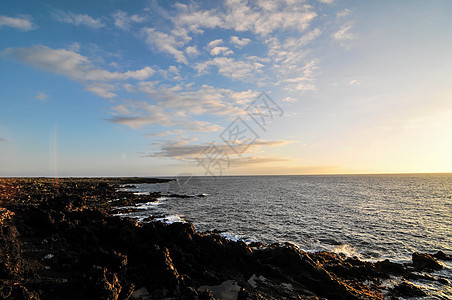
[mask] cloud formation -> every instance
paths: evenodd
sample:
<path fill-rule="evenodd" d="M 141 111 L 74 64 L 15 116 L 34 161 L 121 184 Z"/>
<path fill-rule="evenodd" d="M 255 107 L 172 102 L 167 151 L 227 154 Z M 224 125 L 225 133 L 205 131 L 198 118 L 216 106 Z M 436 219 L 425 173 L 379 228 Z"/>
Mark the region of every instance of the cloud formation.
<path fill-rule="evenodd" d="M 167 141 L 160 144 L 156 144 L 160 147 L 159 151 L 146 154 L 147 157 L 160 157 L 173 158 L 181 160 L 201 158 L 205 153 L 207 148 L 213 145 L 219 151 L 223 154 L 236 158 L 236 150 L 225 144 L 221 144 L 217 143 L 213 144 L 189 144 L 189 141 Z M 248 146 L 249 145 L 244 145 L 245 150 L 243 154 L 255 152 L 258 149 L 264 147 L 272 147 L 286 145 L 291 141 L 277 140 L 279 141 L 271 141 L 259 140 Z M 249 157 L 245 157 L 241 160 L 251 162 Z M 262 157 L 260 161 L 263 161 Z M 240 161 L 240 159 L 236 161 Z"/>
<path fill-rule="evenodd" d="M 78 41 L 65 48 L 52 48 L 42 45 L 9 48 L 0 52 L 1 56 L 15 60 L 36 68 L 58 74 L 81 83 L 86 90 L 102 98 L 109 99 L 109 115 L 105 119 L 117 125 L 143 131 L 146 137 L 156 140 L 163 138 L 179 139 L 158 145 L 160 150 L 152 152 L 148 156 L 182 159 L 193 158 L 206 148 L 206 137 L 220 131 L 225 122 L 246 114 L 246 109 L 262 89 L 277 91 L 286 102 L 294 102 L 304 91 L 316 89 L 316 73 L 319 66 L 319 60 L 309 47 L 325 32 L 336 41 L 344 41 L 355 37 L 351 33 L 351 24 L 338 27 L 339 19 L 350 13 L 346 10 L 332 15 L 335 30 L 313 21 L 325 15 L 319 8 L 325 6 L 306 1 L 264 1 L 226 0 L 220 5 L 200 5 L 195 2 L 187 4 L 175 3 L 170 10 L 153 3 L 155 11 L 146 8 L 139 12 L 118 10 L 98 18 L 87 15 L 58 10 L 51 12 L 54 20 L 61 22 L 91 29 L 105 28 L 105 32 L 115 32 L 115 37 L 126 34 L 143 45 L 145 50 L 154 52 L 151 66 L 143 63 L 150 60 L 124 60 L 121 53 L 110 53 L 95 45 L 82 45 Z M 247 157 L 234 158 L 233 165 L 240 166 L 260 164 L 286 160 L 282 158 L 263 156 L 251 156 L 246 151 Z M 196 138 L 200 137 L 199 144 L 179 143 L 181 136 L 189 131 L 196 132 Z M 284 141 L 257 141 L 247 151 L 284 144 Z M 47 96 L 43 91 L 35 97 L 44 101 Z M 231 154 L 231 149 L 225 145 L 217 146 Z M 151 18 L 157 10 L 160 16 L 158 20 Z"/>
<path fill-rule="evenodd" d="M 48 97 L 49 99 L 49 94 L 48 96 L 45 92 L 40 91 L 39 93 L 38 91 L 35 97 L 37 99 L 44 102 L 44 100 L 45 102 Z"/>
<path fill-rule="evenodd" d="M 130 15 L 123 11 L 119 10 L 112 15 L 112 16 L 114 20 L 114 25 L 119 28 L 123 30 L 129 30 L 133 24 L 141 23 L 145 22 L 147 18 L 143 15 L 137 14 Z"/>
<path fill-rule="evenodd" d="M 353 26 L 349 24 L 345 24 L 336 32 L 332 34 L 333 39 L 337 40 L 338 41 L 342 41 L 351 40 L 355 38 L 355 35 L 351 32 L 349 31 L 351 30 Z"/>
<path fill-rule="evenodd" d="M 54 19 L 55 19 L 60 22 L 70 24 L 77 26 L 86 26 L 94 29 L 98 29 L 103 27 L 106 25 L 99 19 L 95 19 L 88 15 L 84 14 L 77 14 L 60 10 L 56 10 L 53 14 Z"/>
<path fill-rule="evenodd" d="M 232 43 L 236 45 L 237 46 L 241 47 L 246 46 L 249 42 L 250 44 L 251 40 L 247 38 L 244 38 L 240 39 L 239 37 L 235 36 L 231 36 L 230 41 Z"/>
<path fill-rule="evenodd" d="M 223 6 L 225 10 L 216 9 L 204 10 L 194 4 L 189 5 L 183 4 L 176 5 L 178 12 L 172 19 L 175 26 L 185 28 L 191 32 L 198 33 L 202 33 L 204 29 L 212 29 L 217 27 L 225 29 L 231 29 L 240 32 L 249 31 L 262 36 L 266 36 L 279 29 L 292 29 L 302 31 L 308 28 L 309 24 L 317 15 L 310 6 L 306 5 L 302 2 L 288 1 L 271 2 L 265 1 L 258 1 L 255 6 L 251 6 L 248 1 L 240 0 L 226 0 Z"/>
<path fill-rule="evenodd" d="M 187 38 L 182 36 L 172 35 L 166 33 L 160 32 L 153 28 L 146 28 L 142 31 L 146 34 L 146 43 L 151 46 L 154 47 L 160 51 L 169 53 L 169 54 L 173 55 L 177 62 L 185 64 L 188 64 L 188 60 L 185 56 L 183 51 L 178 49 L 183 47 L 187 41 Z"/>
<path fill-rule="evenodd" d="M 10 17 L 2 15 L 0 15 L 0 28 L 4 27 L 4 26 L 13 28 L 18 29 L 22 31 L 31 31 L 37 28 L 37 26 L 32 23 L 27 17 Z"/>
<path fill-rule="evenodd" d="M 117 124 L 121 124 L 129 127 L 133 129 L 141 130 L 148 126 L 157 125 L 169 127 L 176 126 L 185 130 L 201 132 L 210 132 L 219 130 L 219 126 L 208 121 L 199 120 L 200 117 L 218 116 L 227 117 L 247 114 L 244 110 L 252 99 L 257 96 L 257 92 L 251 90 L 238 92 L 228 89 L 220 89 L 208 85 L 204 85 L 198 89 L 194 89 L 189 86 L 180 85 L 172 88 L 155 82 L 149 82 L 143 81 L 138 84 L 138 90 L 146 94 L 152 101 L 137 101 L 129 100 L 112 108 L 112 116 L 109 120 Z"/>
<path fill-rule="evenodd" d="M 211 60 L 209 60 L 196 64 L 195 67 L 199 74 L 207 73 L 211 67 L 215 67 L 218 71 L 218 73 L 224 76 L 234 80 L 241 80 L 245 81 L 252 80 L 256 77 L 256 74 L 262 73 L 261 69 L 263 66 L 263 64 L 256 62 L 252 62 L 244 60 L 237 60 L 233 58 L 223 57 L 216 57 Z"/>
<path fill-rule="evenodd" d="M 152 76 L 156 71 L 150 67 L 147 67 L 137 70 L 122 72 L 113 72 L 98 68 L 85 56 L 75 52 L 64 49 L 53 49 L 46 46 L 39 45 L 28 48 L 8 48 L 0 53 L 1 56 L 11 58 L 18 61 L 36 68 L 62 75 L 75 80 L 86 83 L 86 89 L 93 92 L 101 97 L 110 98 L 116 95 L 110 91 L 114 89 L 114 85 L 103 82 L 133 80 L 144 80 Z"/>

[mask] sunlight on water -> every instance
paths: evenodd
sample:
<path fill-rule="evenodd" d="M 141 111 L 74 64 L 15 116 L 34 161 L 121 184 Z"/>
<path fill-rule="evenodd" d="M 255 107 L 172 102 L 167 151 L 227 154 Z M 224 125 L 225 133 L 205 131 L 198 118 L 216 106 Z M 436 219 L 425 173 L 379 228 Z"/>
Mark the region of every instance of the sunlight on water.
<path fill-rule="evenodd" d="M 159 201 L 159 205 L 150 206 L 144 211 L 140 211 L 141 218 L 151 215 L 167 216 L 169 222 L 186 220 L 193 223 L 199 231 L 220 230 L 223 235 L 234 240 L 257 241 L 268 243 L 290 241 L 306 251 L 330 251 L 373 261 L 387 259 L 398 262 L 410 262 L 413 251 L 432 253 L 440 250 L 450 254 L 452 250 L 452 174 L 419 175 L 292 176 L 269 176 L 205 178 L 199 177 L 180 186 L 172 183 L 150 185 L 146 184 L 140 185 L 132 191 L 141 192 L 150 192 L 159 191 L 165 194 L 176 193 L 190 195 L 208 194 L 204 197 L 182 198 L 166 197 Z M 446 278 L 451 279 L 451 268 L 445 268 Z M 452 295 L 452 291 L 442 291 L 447 295 Z M 427 289 L 436 289 L 426 285 Z"/>

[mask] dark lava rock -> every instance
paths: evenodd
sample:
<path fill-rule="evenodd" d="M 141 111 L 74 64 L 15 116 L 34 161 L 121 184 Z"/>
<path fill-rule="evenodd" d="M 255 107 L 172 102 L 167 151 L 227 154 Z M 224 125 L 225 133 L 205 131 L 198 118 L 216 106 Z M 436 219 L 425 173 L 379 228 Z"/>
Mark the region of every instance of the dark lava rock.
<path fill-rule="evenodd" d="M 393 294 L 397 296 L 408 297 L 416 297 L 427 296 L 427 295 L 422 289 L 417 286 L 406 281 L 404 281 L 397 285 L 391 290 Z"/>
<path fill-rule="evenodd" d="M 441 260 L 448 261 L 452 261 L 452 255 L 447 254 L 443 253 L 445 252 L 439 251 L 438 252 L 432 255 L 434 257 Z"/>
<path fill-rule="evenodd" d="M 392 274 L 399 275 L 406 273 L 406 271 L 403 265 L 389 261 L 387 258 L 386 260 L 375 263 L 375 266 L 377 270 L 383 273 L 388 273 Z"/>
<path fill-rule="evenodd" d="M 98 266 L 94 266 L 90 271 L 89 283 L 92 289 L 90 294 L 95 298 L 99 299 L 114 300 L 118 299 L 120 293 L 122 289 L 121 285 L 115 273 L 108 272 L 108 269 Z"/>
<path fill-rule="evenodd" d="M 196 197 L 191 195 L 177 194 L 170 194 L 166 196 L 169 196 L 167 197 L 178 198 L 183 198 L 181 199 L 188 198 L 192 198 Z"/>
<path fill-rule="evenodd" d="M 13 279 L 17 277 L 21 266 L 22 261 L 21 254 L 21 248 L 19 243 L 17 239 L 18 235 L 18 232 L 15 226 L 2 225 L 0 228 L 0 278 L 4 278 Z"/>
<path fill-rule="evenodd" d="M 413 254 L 413 268 L 387 261 L 372 263 L 327 252 L 307 253 L 289 243 L 266 245 L 259 243 L 248 245 L 226 239 L 217 231 L 201 233 L 196 231 L 193 225 L 180 223 L 166 224 L 159 222 L 140 223 L 128 218 L 113 217 L 111 213 L 114 206 L 129 206 L 137 203 L 155 201 L 159 194 L 137 195 L 115 190 L 121 184 L 137 184 L 141 182 L 140 178 L 22 178 L 8 179 L 0 178 L 0 228 L 0 298 L 23 299 L 129 299 L 134 291 L 141 291 L 153 299 L 214 299 L 210 291 L 198 292 L 200 286 L 218 286 L 226 281 L 233 280 L 242 288 L 238 295 L 240 299 L 383 299 L 380 279 L 393 275 L 409 277 L 413 270 L 438 268 L 439 264 L 430 254 Z M 405 283 L 393 289 L 393 295 L 421 294 L 417 287 Z M 161 182 L 155 179 L 146 179 L 145 182 Z M 438 253 L 434 258 L 449 257 Z M 249 278 L 260 278 L 253 282 Z"/>
<path fill-rule="evenodd" d="M 437 270 L 442 269 L 442 265 L 438 263 L 432 255 L 424 253 L 418 253 L 416 252 L 412 254 L 412 256 L 413 266 L 418 269 L 421 270 Z"/>

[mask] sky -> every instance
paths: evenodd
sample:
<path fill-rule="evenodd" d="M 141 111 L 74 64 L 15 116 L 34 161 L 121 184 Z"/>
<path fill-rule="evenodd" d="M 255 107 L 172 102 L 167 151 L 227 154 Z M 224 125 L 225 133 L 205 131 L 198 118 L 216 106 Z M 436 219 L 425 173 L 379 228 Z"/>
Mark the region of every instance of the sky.
<path fill-rule="evenodd" d="M 219 176 L 226 175 L 407 173 L 452 172 L 452 2 L 447 0 L 415 1 L 280 0 L 170 1 L 146 0 L 44 1 L 3 0 L 0 6 L 0 176 L 174 176 L 184 174 Z"/>

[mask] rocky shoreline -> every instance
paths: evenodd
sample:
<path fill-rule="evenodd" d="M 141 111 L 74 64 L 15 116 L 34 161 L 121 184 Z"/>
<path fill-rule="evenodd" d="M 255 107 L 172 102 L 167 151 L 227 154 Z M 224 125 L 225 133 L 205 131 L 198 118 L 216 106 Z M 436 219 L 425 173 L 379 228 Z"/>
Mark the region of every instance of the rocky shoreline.
<path fill-rule="evenodd" d="M 302 251 L 290 243 L 267 245 L 259 243 L 248 244 L 228 240 L 214 232 L 198 233 L 191 224 L 151 222 L 138 223 L 132 219 L 115 217 L 119 207 L 132 207 L 137 203 L 146 203 L 156 201 L 160 194 L 140 195 L 118 191 L 119 186 L 128 184 L 165 182 L 167 179 L 123 178 L 0 178 L 0 299 L 7 299 L 277 299 L 392 299 L 427 296 L 426 291 L 409 282 L 418 279 L 434 282 L 439 285 L 450 286 L 450 282 L 445 278 L 430 273 L 443 267 L 443 262 L 452 260 L 451 256 L 440 251 L 435 254 L 413 253 L 412 263 L 400 264 L 386 260 L 374 263 L 346 257 L 328 252 L 311 253 Z M 384 281 L 390 278 L 398 278 L 398 283 L 393 286 L 385 286 Z"/>

